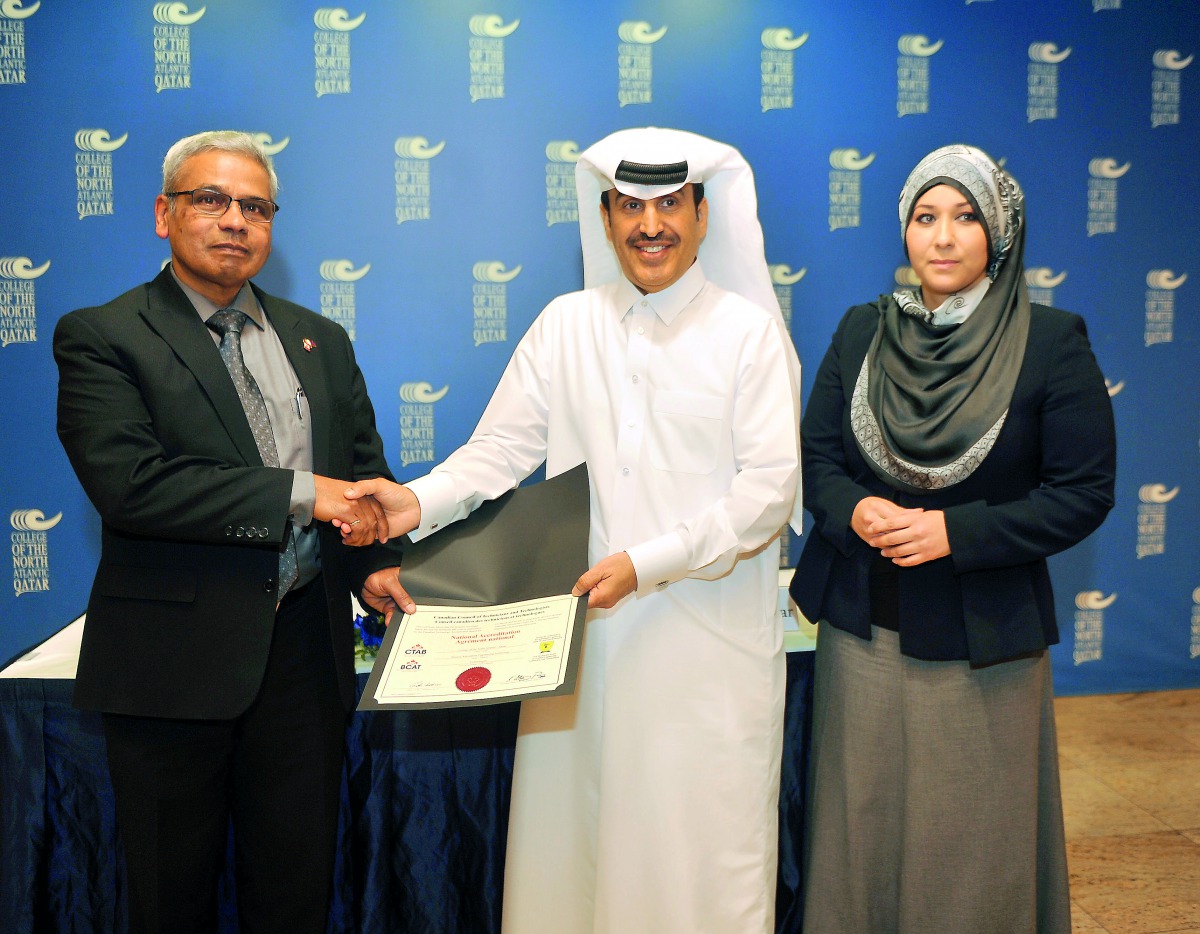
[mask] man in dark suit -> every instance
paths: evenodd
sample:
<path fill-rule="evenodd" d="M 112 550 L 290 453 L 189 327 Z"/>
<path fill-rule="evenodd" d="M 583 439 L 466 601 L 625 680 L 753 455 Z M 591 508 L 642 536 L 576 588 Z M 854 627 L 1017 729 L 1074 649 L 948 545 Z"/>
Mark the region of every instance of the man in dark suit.
<path fill-rule="evenodd" d="M 386 613 L 410 602 L 398 585 L 399 550 L 393 543 L 351 548 L 375 538 L 380 511 L 344 500 L 345 481 L 389 475 L 371 404 L 348 337 L 339 326 L 304 308 L 265 294 L 249 282 L 269 256 L 278 182 L 269 157 L 249 134 L 218 131 L 185 138 L 172 147 L 164 160 L 162 193 L 155 200 L 156 234 L 170 242 L 171 264 L 154 279 L 99 307 L 72 312 L 58 322 L 53 347 L 59 368 L 58 433 L 80 481 L 102 519 L 102 550 L 88 609 L 75 692 L 77 706 L 102 711 L 118 819 L 128 865 L 131 930 L 177 933 L 215 930 L 217 882 L 233 820 L 239 913 L 243 931 L 324 932 L 333 864 L 345 721 L 355 699 L 350 593 Z M 346 534 L 328 524 L 335 518 L 346 524 Z"/>

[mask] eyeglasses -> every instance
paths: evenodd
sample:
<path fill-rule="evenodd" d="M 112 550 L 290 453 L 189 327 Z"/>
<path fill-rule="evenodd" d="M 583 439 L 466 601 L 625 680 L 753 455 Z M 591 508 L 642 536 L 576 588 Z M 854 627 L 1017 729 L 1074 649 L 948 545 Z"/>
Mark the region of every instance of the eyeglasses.
<path fill-rule="evenodd" d="M 193 207 L 199 213 L 215 216 L 223 216 L 233 201 L 237 201 L 243 217 L 249 221 L 261 224 L 270 224 L 275 214 L 279 209 L 279 205 L 269 200 L 254 198 L 235 199 L 222 192 L 206 188 L 198 188 L 190 190 L 167 192 L 163 193 L 168 197 L 190 195 Z"/>

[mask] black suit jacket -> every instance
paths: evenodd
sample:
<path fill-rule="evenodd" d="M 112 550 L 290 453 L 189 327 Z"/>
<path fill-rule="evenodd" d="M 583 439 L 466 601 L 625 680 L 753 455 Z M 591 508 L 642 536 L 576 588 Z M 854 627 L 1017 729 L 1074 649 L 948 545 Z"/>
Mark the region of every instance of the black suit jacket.
<path fill-rule="evenodd" d="M 879 320 L 874 304 L 852 307 L 841 321 L 819 370 L 801 425 L 805 506 L 816 520 L 789 588 L 799 608 L 811 621 L 823 620 L 863 638 L 870 638 L 869 569 L 875 552 L 849 526 L 854 507 L 866 496 L 879 496 L 905 506 L 944 510 L 951 555 L 915 567 L 898 569 L 901 650 L 909 656 L 937 660 L 968 658 L 984 665 L 1043 648 L 1059 640 L 1046 557 L 1077 543 L 1097 528 L 1114 503 L 1115 436 L 1110 399 L 1090 347 L 1082 317 L 1034 304 L 1025 356 L 1004 426 L 991 452 L 969 478 L 944 490 L 924 494 L 895 491 L 873 474 L 858 449 L 850 427 L 850 400 L 858 374 Z"/>
<path fill-rule="evenodd" d="M 61 318 L 54 333 L 54 353 L 59 368 L 58 433 L 75 471 L 102 520 L 102 552 L 88 607 L 75 691 L 76 705 L 108 712 L 172 718 L 232 718 L 246 709 L 256 694 L 265 667 L 275 615 L 278 549 L 287 527 L 293 471 L 264 467 L 235 389 L 209 332 L 166 268 L 157 278 L 100 307 L 78 310 Z M 364 383 L 346 333 L 339 326 L 295 304 L 254 289 L 294 368 L 310 404 L 314 473 L 337 478 L 390 477 Z M 320 524 L 319 536 L 331 639 L 343 702 L 349 710 L 355 695 L 350 595 L 373 570 L 401 563 L 395 545 L 350 549 L 331 526 Z"/>

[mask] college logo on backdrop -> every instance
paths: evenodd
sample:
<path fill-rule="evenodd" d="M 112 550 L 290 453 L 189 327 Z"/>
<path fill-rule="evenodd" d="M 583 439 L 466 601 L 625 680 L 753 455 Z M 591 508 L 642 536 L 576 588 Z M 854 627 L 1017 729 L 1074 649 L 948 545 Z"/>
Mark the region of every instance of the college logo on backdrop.
<path fill-rule="evenodd" d="M 1054 42 L 1037 42 L 1030 45 L 1028 49 L 1029 60 L 1027 78 L 1027 121 L 1031 123 L 1037 120 L 1056 119 L 1058 115 L 1059 64 L 1069 56 L 1072 50 L 1070 47 L 1060 51 Z"/>
<path fill-rule="evenodd" d="M 1151 127 L 1179 124 L 1181 104 L 1181 71 L 1193 62 L 1192 54 L 1183 60 L 1177 50 L 1157 50 L 1153 56 L 1153 66 L 1151 96 Z"/>
<path fill-rule="evenodd" d="M 23 6 L 22 0 L 0 0 L 0 84 L 26 84 L 26 52 L 24 28 L 24 20 L 33 15 L 41 5 L 40 0 L 27 7 Z"/>
<path fill-rule="evenodd" d="M 772 27 L 763 30 L 760 37 L 763 48 L 760 53 L 761 88 L 760 101 L 762 113 L 774 109 L 791 109 L 794 105 L 794 84 L 795 80 L 794 51 L 807 41 L 809 34 L 805 33 L 797 38 L 788 27 Z"/>
<path fill-rule="evenodd" d="M 128 132 L 115 140 L 111 139 L 109 132 L 103 129 L 81 129 L 75 135 L 75 144 L 78 150 L 75 157 L 76 165 L 77 208 L 78 219 L 98 215 L 112 215 L 114 211 L 113 162 L 112 153 L 123 145 L 128 139 Z"/>
<path fill-rule="evenodd" d="M 159 2 L 154 5 L 152 14 L 156 24 L 153 28 L 154 81 L 156 92 L 171 89 L 191 89 L 191 75 L 190 26 L 200 20 L 207 10 L 204 6 L 192 14 L 184 2 Z"/>
<path fill-rule="evenodd" d="M 1124 380 L 1121 380 L 1115 383 L 1106 377 L 1105 382 L 1106 389 L 1110 399 L 1116 396 L 1122 391 L 1126 384 Z"/>
<path fill-rule="evenodd" d="M 314 63 L 314 89 L 318 98 L 328 94 L 349 94 L 351 90 L 351 60 L 350 33 L 365 21 L 366 12 L 352 19 L 345 8 L 324 7 L 316 10 L 313 19 L 316 30 L 313 35 Z"/>
<path fill-rule="evenodd" d="M 1191 635 L 1189 659 L 1195 659 L 1200 656 L 1200 587 L 1197 587 L 1192 593 L 1192 598 L 1193 602 L 1191 616 Z"/>
<path fill-rule="evenodd" d="M 618 28 L 618 102 L 621 107 L 631 104 L 644 104 L 652 102 L 653 68 L 652 46 L 665 35 L 668 27 L 664 25 L 657 32 L 646 21 L 624 21 Z"/>
<path fill-rule="evenodd" d="M 426 220 L 430 219 L 431 187 L 430 161 L 443 151 L 445 144 L 444 140 L 431 147 L 425 137 L 398 137 L 394 145 L 394 151 L 397 157 L 395 161 L 395 182 L 396 202 L 395 215 L 397 224 L 415 220 Z"/>
<path fill-rule="evenodd" d="M 11 544 L 14 596 L 32 592 L 45 592 L 50 589 L 49 572 L 48 532 L 58 524 L 63 516 L 61 512 L 48 520 L 42 511 L 35 509 L 14 510 L 10 515 L 10 524 L 14 530 L 11 534 Z"/>
<path fill-rule="evenodd" d="M 320 311 L 323 316 L 340 324 L 353 342 L 356 338 L 356 283 L 368 273 L 371 267 L 369 263 L 356 270 L 349 259 L 332 259 L 323 261 L 320 265 L 319 271 L 322 281 L 320 285 Z"/>
<path fill-rule="evenodd" d="M 1056 276 L 1049 267 L 1027 267 L 1025 271 L 1025 279 L 1029 301 L 1046 305 L 1054 305 L 1054 289 L 1064 281 L 1067 276 L 1067 271 L 1062 271 Z"/>
<path fill-rule="evenodd" d="M 897 117 L 913 114 L 927 113 L 929 109 L 930 71 L 930 58 L 943 47 L 943 40 L 931 43 L 925 35 L 902 35 L 898 41 L 899 56 L 897 60 Z"/>
<path fill-rule="evenodd" d="M 49 260 L 36 268 L 28 257 L 0 257 L 0 346 L 6 347 L 10 344 L 35 342 L 37 337 L 36 298 L 34 280 L 44 274 L 51 265 Z"/>
<path fill-rule="evenodd" d="M 1118 181 L 1131 167 L 1131 162 L 1119 166 L 1114 158 L 1096 158 L 1089 162 L 1087 231 L 1089 237 L 1097 234 L 1112 233 L 1117 231 Z"/>
<path fill-rule="evenodd" d="M 251 134 L 254 138 L 263 148 L 268 155 L 273 157 L 278 154 L 290 144 L 290 136 L 283 139 L 278 142 L 274 142 L 269 134 L 261 132 Z"/>
<path fill-rule="evenodd" d="M 1137 519 L 1137 558 L 1164 554 L 1167 513 L 1167 504 L 1173 500 L 1179 491 L 1179 487 L 1168 490 L 1164 484 L 1146 484 L 1139 488 L 1139 501 Z"/>
<path fill-rule="evenodd" d="M 414 463 L 434 462 L 435 434 L 434 404 L 442 399 L 448 392 L 448 385 L 435 392 L 429 382 L 412 382 L 403 384 L 399 387 L 400 455 L 402 465 L 406 467 Z"/>
<path fill-rule="evenodd" d="M 1121 9 L 1121 4 L 1122 0 L 1092 0 L 1093 12 L 1099 12 L 1109 10 L 1117 10 Z"/>
<path fill-rule="evenodd" d="M 479 14 L 471 17 L 469 21 L 471 36 L 469 40 L 469 92 L 472 103 L 485 99 L 499 99 L 505 97 L 505 38 L 516 30 L 520 21 L 516 20 L 506 26 L 498 14 Z"/>
<path fill-rule="evenodd" d="M 768 268 L 774 292 L 780 305 L 780 309 L 789 333 L 791 329 L 793 304 L 792 287 L 806 275 L 807 269 L 802 267 L 798 272 L 793 272 L 790 266 L 783 264 L 770 264 Z"/>
<path fill-rule="evenodd" d="M 507 284 L 518 276 L 523 268 L 519 265 L 507 272 L 503 263 L 494 261 L 475 262 L 473 269 L 474 282 L 472 289 L 473 315 L 473 339 L 475 348 L 485 343 L 502 342 L 507 340 Z"/>
<path fill-rule="evenodd" d="M 546 193 L 546 219 L 548 227 L 560 223 L 578 222 L 578 208 L 575 181 L 575 166 L 579 157 L 578 144 L 573 140 L 550 141 L 545 148 L 547 160 L 545 171 Z"/>
<path fill-rule="evenodd" d="M 1078 592 L 1075 600 L 1074 641 L 1073 660 L 1075 665 L 1103 659 L 1104 612 L 1117 598 L 1116 592 L 1106 597 L 1100 590 Z"/>
<path fill-rule="evenodd" d="M 831 150 L 829 161 L 831 168 L 829 175 L 829 227 L 831 231 L 842 228 L 859 227 L 861 216 L 861 172 L 874 161 L 875 153 L 863 157 L 857 149 L 848 148 Z"/>
<path fill-rule="evenodd" d="M 1145 346 L 1173 341 L 1173 328 L 1175 316 L 1175 292 L 1187 279 L 1186 273 L 1175 276 L 1171 269 L 1150 270 L 1146 278 L 1147 289 L 1145 297 Z"/>

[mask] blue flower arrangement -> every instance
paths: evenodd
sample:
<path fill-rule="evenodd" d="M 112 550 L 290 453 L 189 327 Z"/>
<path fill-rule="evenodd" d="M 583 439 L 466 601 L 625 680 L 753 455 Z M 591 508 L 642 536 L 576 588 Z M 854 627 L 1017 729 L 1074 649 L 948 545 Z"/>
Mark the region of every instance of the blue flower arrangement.
<path fill-rule="evenodd" d="M 383 616 L 378 614 L 355 615 L 354 622 L 355 656 L 360 661 L 367 661 L 375 658 L 382 642 L 386 629 Z"/>

